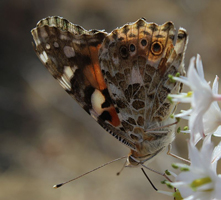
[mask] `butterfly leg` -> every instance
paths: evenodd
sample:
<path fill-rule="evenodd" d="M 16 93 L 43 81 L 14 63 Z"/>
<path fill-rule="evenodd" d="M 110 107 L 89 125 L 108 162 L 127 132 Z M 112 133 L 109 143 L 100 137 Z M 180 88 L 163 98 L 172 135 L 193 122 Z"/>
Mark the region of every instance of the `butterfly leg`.
<path fill-rule="evenodd" d="M 191 164 L 189 160 L 183 158 L 172 153 L 171 154 L 172 146 L 173 145 L 169 144 L 168 149 L 168 150 L 167 154 L 173 157 L 185 162 L 189 164 Z"/>

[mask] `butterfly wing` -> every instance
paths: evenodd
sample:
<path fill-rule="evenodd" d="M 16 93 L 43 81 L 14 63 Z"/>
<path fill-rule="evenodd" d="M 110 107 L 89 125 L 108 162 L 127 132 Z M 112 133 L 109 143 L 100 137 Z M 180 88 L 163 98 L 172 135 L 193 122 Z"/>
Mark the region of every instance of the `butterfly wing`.
<path fill-rule="evenodd" d="M 116 107 L 118 107 L 121 118 L 121 124 L 130 137 L 138 141 L 137 145 L 140 153 L 144 148 L 144 155 L 152 151 L 147 149 L 153 145 L 155 151 L 165 145 L 159 139 L 164 134 L 146 134 L 145 132 L 149 129 L 160 127 L 169 124 L 168 120 L 175 108 L 175 104 L 171 104 L 167 99 L 167 95 L 171 93 L 178 93 L 181 89 L 182 85 L 178 82 L 171 82 L 168 76 L 170 74 L 174 76 L 178 73 L 181 75 L 185 74 L 183 60 L 187 42 L 187 35 L 184 29 L 179 29 L 175 47 L 173 44 L 175 37 L 175 30 L 172 22 L 168 22 L 160 26 L 154 23 L 148 23 L 143 19 L 137 20 L 137 22 L 125 25 L 120 28 L 115 30 L 107 36 L 101 46 L 99 55 L 101 68 L 111 97 Z M 166 134 L 169 133 L 171 128 L 168 127 Z M 171 139 L 168 143 L 172 142 L 173 136 Z"/>
<path fill-rule="evenodd" d="M 36 53 L 42 62 L 55 79 L 57 79 L 66 92 L 72 96 L 84 109 L 88 113 L 106 130 L 116 138 L 131 149 L 136 150 L 134 143 L 123 130 L 117 111 L 113 104 L 100 68 L 98 56 L 98 52 L 103 41 L 107 34 L 106 32 L 94 30 L 88 31 L 77 25 L 75 25 L 60 17 L 49 17 L 40 21 L 37 25 L 31 32 L 35 43 Z"/>

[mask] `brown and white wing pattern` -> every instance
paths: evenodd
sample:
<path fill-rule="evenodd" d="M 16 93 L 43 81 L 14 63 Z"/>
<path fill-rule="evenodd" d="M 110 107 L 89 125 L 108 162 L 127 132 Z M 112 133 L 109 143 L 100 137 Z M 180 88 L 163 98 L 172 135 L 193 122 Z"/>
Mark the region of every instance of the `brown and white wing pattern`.
<path fill-rule="evenodd" d="M 162 25 L 147 22 L 143 19 L 127 24 L 120 28 L 115 30 L 108 34 L 106 32 L 94 30 L 88 31 L 77 25 L 75 25 L 60 17 L 49 17 L 40 21 L 32 31 L 35 44 L 36 52 L 42 62 L 53 76 L 57 79 L 62 87 L 106 130 L 116 138 L 131 149 L 131 153 L 128 160 L 130 164 L 134 161 L 134 165 L 144 162 L 153 157 L 172 142 L 174 138 L 174 131 L 172 127 L 162 127 L 170 124 L 170 115 L 174 112 L 176 105 L 168 101 L 167 95 L 171 93 L 174 94 L 180 92 L 182 88 L 182 84 L 177 82 L 171 82 L 168 75 L 185 74 L 183 61 L 188 38 L 186 31 L 180 27 L 176 38 L 174 26 L 172 22 L 167 22 Z"/>
<path fill-rule="evenodd" d="M 103 41 L 107 34 L 106 32 L 94 30 L 88 31 L 77 25 L 75 25 L 60 17 L 47 17 L 49 18 L 42 19 L 31 32 L 35 43 L 35 49 L 36 53 L 42 62 L 54 78 L 58 80 L 60 84 L 84 109 L 88 113 L 105 129 L 120 141 L 131 149 L 136 150 L 136 148 L 133 142 L 128 136 L 126 132 L 122 131 L 122 126 L 118 116 L 117 111 L 114 107 L 108 91 L 99 65 L 98 52 Z"/>
<path fill-rule="evenodd" d="M 121 121 L 123 127 L 130 137 L 136 141 L 138 152 L 132 153 L 136 157 L 140 157 L 157 152 L 172 142 L 174 136 L 170 127 L 163 129 L 164 133 L 156 131 L 158 127 L 168 125 L 170 116 L 175 111 L 175 104 L 171 104 L 167 99 L 167 95 L 171 93 L 174 94 L 180 92 L 182 85 L 178 82 L 171 82 L 168 75 L 174 76 L 178 73 L 185 76 L 185 72 L 183 63 L 184 55 L 188 38 L 185 30 L 181 28 L 178 30 L 178 34 L 175 45 L 173 45 L 176 36 L 174 26 L 172 22 L 168 22 L 160 26 L 154 23 L 147 23 L 144 19 L 140 19 L 134 23 L 127 24 L 120 28 L 115 30 L 105 38 L 100 49 L 99 56 L 101 69 L 105 79 L 109 93 L 115 105 L 119 111 L 118 115 Z M 148 129 L 156 128 L 153 134 L 148 133 Z"/>

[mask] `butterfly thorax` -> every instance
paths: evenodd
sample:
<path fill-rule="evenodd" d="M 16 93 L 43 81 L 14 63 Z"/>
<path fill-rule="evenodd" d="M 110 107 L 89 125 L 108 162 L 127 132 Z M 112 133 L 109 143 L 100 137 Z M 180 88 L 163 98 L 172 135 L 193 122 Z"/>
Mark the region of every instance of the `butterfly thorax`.
<path fill-rule="evenodd" d="M 156 156 L 157 154 L 161 152 L 170 144 L 171 144 L 175 137 L 174 131 L 175 127 L 176 126 L 170 126 L 162 128 L 161 129 L 159 123 L 158 126 L 149 130 L 145 131 L 143 129 L 139 128 L 135 128 L 133 136 L 132 135 L 133 139 L 137 141 L 136 144 L 136 152 L 135 150 L 131 150 L 130 154 L 128 155 L 127 164 L 126 166 L 136 166 L 140 164 L 141 163 L 148 162 L 150 159 L 152 162 L 152 158 Z M 173 119 L 171 119 L 167 120 L 166 124 L 172 123 Z"/>

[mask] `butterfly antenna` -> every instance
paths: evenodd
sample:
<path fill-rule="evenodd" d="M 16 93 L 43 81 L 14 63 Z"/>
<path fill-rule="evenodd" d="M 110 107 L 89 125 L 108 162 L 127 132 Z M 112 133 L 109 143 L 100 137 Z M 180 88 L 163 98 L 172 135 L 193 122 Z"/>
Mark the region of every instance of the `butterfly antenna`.
<path fill-rule="evenodd" d="M 123 166 L 119 172 L 118 171 L 116 175 L 119 176 L 125 167 L 127 162 L 127 160 L 126 160 Z"/>
<path fill-rule="evenodd" d="M 154 190 L 158 191 L 158 190 L 154 185 L 146 173 L 142 167 L 141 169 L 145 176 L 146 177 L 153 188 Z"/>
<path fill-rule="evenodd" d="M 63 183 L 58 184 L 53 186 L 54 189 L 55 187 L 55 189 L 60 187 L 68 183 L 78 179 L 86 175 L 99 169 L 103 167 L 119 160 L 127 158 L 127 156 L 123 156 L 123 157 L 118 158 L 104 164 L 96 168 L 81 175 L 70 180 Z"/>

